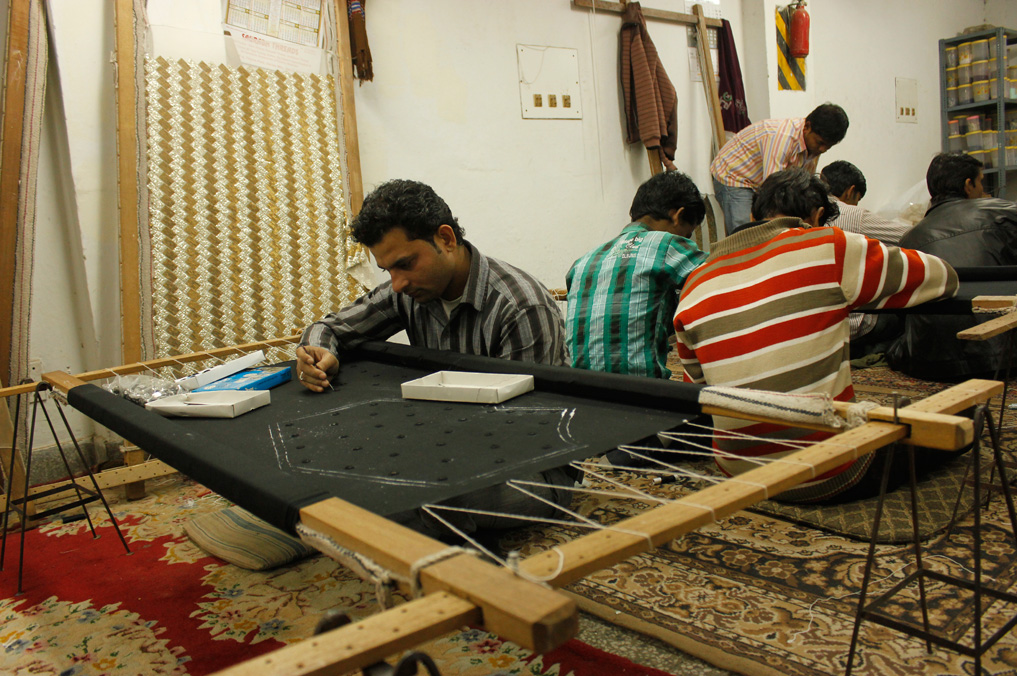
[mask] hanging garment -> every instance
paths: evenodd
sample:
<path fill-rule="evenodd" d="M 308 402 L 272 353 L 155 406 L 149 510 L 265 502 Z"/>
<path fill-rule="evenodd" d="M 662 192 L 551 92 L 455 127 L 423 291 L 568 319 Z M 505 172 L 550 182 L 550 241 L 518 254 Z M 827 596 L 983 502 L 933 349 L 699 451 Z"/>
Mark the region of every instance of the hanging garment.
<path fill-rule="evenodd" d="M 629 2 L 625 9 L 620 37 L 621 43 L 621 77 L 627 128 L 627 143 L 641 141 L 648 148 L 659 148 L 662 163 L 668 170 L 675 169 L 674 159 L 677 142 L 677 99 L 675 90 L 664 69 L 654 45 L 647 32 L 639 2 Z"/>
<path fill-rule="evenodd" d="M 737 133 L 751 123 L 747 113 L 747 106 L 741 72 L 736 48 L 729 21 L 724 18 L 722 27 L 718 33 L 718 52 L 719 96 L 724 127 L 726 131 Z"/>
<path fill-rule="evenodd" d="M 352 61 L 356 77 L 362 81 L 373 81 L 373 72 L 372 59 L 368 43 L 366 28 L 365 5 L 367 0 L 347 0 L 349 21 L 349 35 Z"/>

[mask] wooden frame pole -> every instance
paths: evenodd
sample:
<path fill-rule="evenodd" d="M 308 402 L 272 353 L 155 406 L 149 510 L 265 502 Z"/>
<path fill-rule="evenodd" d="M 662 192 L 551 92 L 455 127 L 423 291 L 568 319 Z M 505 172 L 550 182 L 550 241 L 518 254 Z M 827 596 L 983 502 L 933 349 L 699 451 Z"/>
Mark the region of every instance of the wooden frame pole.
<path fill-rule="evenodd" d="M 120 295 L 122 362 L 140 361 L 142 355 L 140 257 L 140 236 L 138 219 L 139 193 L 138 179 L 139 163 L 136 147 L 139 132 L 136 117 L 137 108 L 135 18 L 133 0 L 115 0 L 114 16 L 116 65 L 114 82 L 117 126 L 116 140 L 118 168 Z"/>
<path fill-rule="evenodd" d="M 13 330 L 17 281 L 16 253 L 19 237 L 19 206 L 25 98 L 27 84 L 30 0 L 9 0 L 8 7 L 3 98 L 2 106 L 3 114 L 0 136 L 0 253 L 0 363 L 0 381 L 7 379 L 12 372 Z M 12 446 L 15 421 L 11 421 L 11 413 L 5 404 L 0 410 L 0 462 L 3 468 L 9 467 L 12 453 L 14 458 L 12 498 L 20 498 L 25 481 L 25 470 L 21 456 Z M 30 514 L 35 508 L 30 502 L 25 509 Z"/>
<path fill-rule="evenodd" d="M 335 0 L 337 40 L 339 47 L 339 80 L 342 108 L 340 112 L 346 152 L 347 174 L 345 179 L 349 188 L 350 200 L 348 218 L 351 221 L 361 208 L 364 197 L 359 152 L 359 142 L 354 98 L 352 54 L 349 39 L 349 21 L 347 11 L 347 2 L 343 0 Z"/>

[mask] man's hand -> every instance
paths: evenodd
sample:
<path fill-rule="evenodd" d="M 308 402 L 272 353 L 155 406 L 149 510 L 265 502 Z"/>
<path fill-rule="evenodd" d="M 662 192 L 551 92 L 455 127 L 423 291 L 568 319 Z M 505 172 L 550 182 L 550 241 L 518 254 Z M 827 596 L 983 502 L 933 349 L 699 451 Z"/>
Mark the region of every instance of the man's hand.
<path fill-rule="evenodd" d="M 333 375 L 338 371 L 339 365 L 338 358 L 326 349 L 314 346 L 301 346 L 296 349 L 296 363 L 297 377 L 304 387 L 315 392 L 322 392 L 327 388 L 332 389 L 329 383 L 329 377 Z"/>

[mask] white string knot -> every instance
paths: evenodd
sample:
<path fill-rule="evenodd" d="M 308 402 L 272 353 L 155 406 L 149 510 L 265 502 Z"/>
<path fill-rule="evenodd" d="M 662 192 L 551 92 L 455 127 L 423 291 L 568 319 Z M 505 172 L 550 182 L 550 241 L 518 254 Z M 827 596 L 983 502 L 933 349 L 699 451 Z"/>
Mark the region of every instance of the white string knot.
<path fill-rule="evenodd" d="M 420 573 L 425 568 L 461 554 L 468 554 L 474 556 L 478 555 L 478 551 L 457 546 L 452 546 L 418 559 L 410 566 L 409 584 L 412 598 L 418 598 L 422 595 L 422 591 L 420 581 Z"/>
<path fill-rule="evenodd" d="M 868 412 L 878 407 L 877 403 L 869 401 L 853 402 L 847 409 L 845 415 L 847 429 L 853 429 L 867 423 L 868 421 Z"/>
<path fill-rule="evenodd" d="M 295 528 L 301 540 L 330 557 L 340 562 L 360 577 L 374 584 L 379 605 L 383 609 L 387 609 L 393 606 L 393 591 L 398 576 L 369 557 L 342 546 L 328 535 L 314 530 L 299 522 Z"/>

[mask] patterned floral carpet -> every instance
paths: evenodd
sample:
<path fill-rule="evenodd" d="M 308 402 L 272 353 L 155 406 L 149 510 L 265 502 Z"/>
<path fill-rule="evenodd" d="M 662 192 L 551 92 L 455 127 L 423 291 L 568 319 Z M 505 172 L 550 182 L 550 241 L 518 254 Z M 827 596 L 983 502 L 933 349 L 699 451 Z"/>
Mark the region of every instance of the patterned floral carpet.
<path fill-rule="evenodd" d="M 205 554 L 183 534 L 182 524 L 193 516 L 225 507 L 228 503 L 201 486 L 178 476 L 149 484 L 149 496 L 139 502 L 114 502 L 113 507 L 132 552 L 128 556 L 105 516 L 93 515 L 101 537 L 93 540 L 85 521 L 55 522 L 28 532 L 26 547 L 24 593 L 16 596 L 18 538 L 8 540 L 6 564 L 0 578 L 0 674 L 87 676 L 106 674 L 196 676 L 207 674 L 308 637 L 325 610 L 339 607 L 355 618 L 377 612 L 374 588 L 323 555 L 271 571 L 259 572 L 241 569 Z M 445 676 L 535 675 L 568 676 L 667 676 L 573 640 L 546 655 L 535 655 L 484 630 L 466 629 L 421 646 Z"/>

